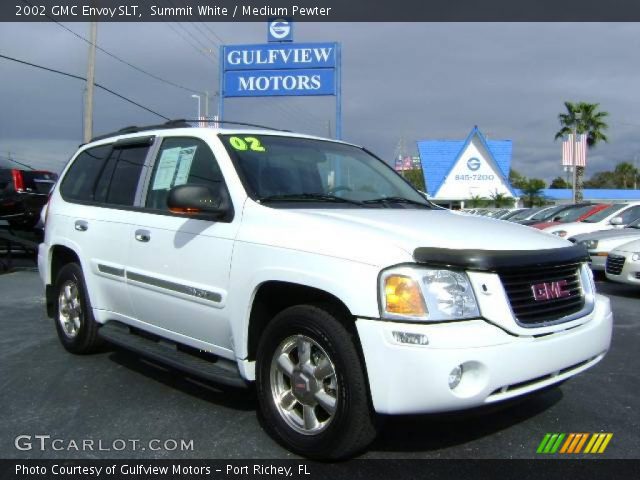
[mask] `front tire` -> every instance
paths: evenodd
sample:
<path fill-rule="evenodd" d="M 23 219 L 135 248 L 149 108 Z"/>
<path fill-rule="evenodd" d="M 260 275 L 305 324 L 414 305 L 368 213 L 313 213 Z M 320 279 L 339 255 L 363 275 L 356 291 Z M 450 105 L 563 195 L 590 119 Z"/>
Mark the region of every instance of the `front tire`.
<path fill-rule="evenodd" d="M 67 351 L 77 354 L 85 354 L 95 352 L 103 344 L 97 335 L 98 325 L 93 316 L 81 267 L 76 263 L 70 263 L 61 268 L 55 282 L 55 293 L 54 316 L 58 337 L 63 346 Z"/>
<path fill-rule="evenodd" d="M 364 449 L 373 439 L 376 433 L 368 398 L 368 389 L 362 365 L 352 336 L 336 317 L 323 308 L 310 305 L 301 305 L 288 308 L 277 315 L 267 327 L 260 342 L 257 357 L 256 383 L 261 412 L 268 432 L 291 450 L 306 457 L 333 460 L 350 457 Z"/>

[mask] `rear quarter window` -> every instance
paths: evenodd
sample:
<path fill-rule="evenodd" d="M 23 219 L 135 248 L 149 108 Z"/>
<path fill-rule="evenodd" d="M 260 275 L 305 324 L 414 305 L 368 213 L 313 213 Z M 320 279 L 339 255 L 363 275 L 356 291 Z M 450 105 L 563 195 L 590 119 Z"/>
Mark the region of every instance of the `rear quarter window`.
<path fill-rule="evenodd" d="M 98 177 L 111 150 L 111 145 L 106 145 L 89 149 L 84 151 L 78 155 L 71 166 L 66 173 L 62 181 L 60 189 L 62 195 L 66 200 L 85 201 L 94 201 L 94 190 Z"/>

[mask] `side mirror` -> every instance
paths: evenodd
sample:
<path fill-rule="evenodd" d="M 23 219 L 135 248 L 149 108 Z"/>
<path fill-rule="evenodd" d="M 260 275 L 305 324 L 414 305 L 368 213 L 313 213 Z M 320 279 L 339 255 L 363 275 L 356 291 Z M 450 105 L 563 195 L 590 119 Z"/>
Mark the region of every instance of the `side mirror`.
<path fill-rule="evenodd" d="M 623 224 L 623 220 L 621 217 L 617 216 L 618 217 L 615 217 L 610 220 L 610 224 L 614 226 L 622 226 Z"/>
<path fill-rule="evenodd" d="M 167 204 L 171 212 L 182 214 L 189 217 L 206 219 L 219 218 L 230 212 L 231 208 L 231 203 L 225 187 L 221 184 L 216 188 L 211 188 L 205 185 L 191 184 L 187 184 L 174 187 L 169 192 Z"/>
<path fill-rule="evenodd" d="M 555 222 L 557 222 L 563 218 L 562 216 L 556 216 L 554 217 L 553 217 L 552 221 Z"/>

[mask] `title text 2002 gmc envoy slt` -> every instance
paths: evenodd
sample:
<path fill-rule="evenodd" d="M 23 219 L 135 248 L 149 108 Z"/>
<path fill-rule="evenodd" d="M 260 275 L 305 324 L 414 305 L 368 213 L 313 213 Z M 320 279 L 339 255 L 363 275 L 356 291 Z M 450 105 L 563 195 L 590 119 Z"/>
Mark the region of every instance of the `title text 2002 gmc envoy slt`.
<path fill-rule="evenodd" d="M 72 353 L 90 353 L 103 339 L 195 375 L 236 387 L 255 382 L 261 413 L 271 434 L 290 449 L 308 457 L 332 459 L 351 456 L 365 448 L 375 436 L 375 414 L 408 414 L 452 411 L 494 403 L 556 384 L 601 361 L 611 344 L 612 316 L 608 299 L 596 293 L 585 250 L 562 239 L 508 222 L 458 214 L 434 206 L 382 161 L 364 149 L 350 144 L 272 130 L 194 128 L 177 120 L 164 126 L 125 129 L 82 146 L 66 167 L 43 214 L 47 228 L 38 259 L 48 307 L 63 346 Z"/>

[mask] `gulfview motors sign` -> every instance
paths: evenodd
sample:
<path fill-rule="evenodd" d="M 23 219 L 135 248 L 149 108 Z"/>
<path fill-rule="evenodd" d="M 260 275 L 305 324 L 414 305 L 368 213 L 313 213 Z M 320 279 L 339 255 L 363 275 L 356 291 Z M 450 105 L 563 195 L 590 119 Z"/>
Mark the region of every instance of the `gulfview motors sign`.
<path fill-rule="evenodd" d="M 280 96 L 327 95 L 336 95 L 338 87 L 337 74 L 339 63 L 339 47 L 334 43 L 292 44 L 271 44 L 227 46 L 222 47 L 223 71 L 223 97 Z"/>

